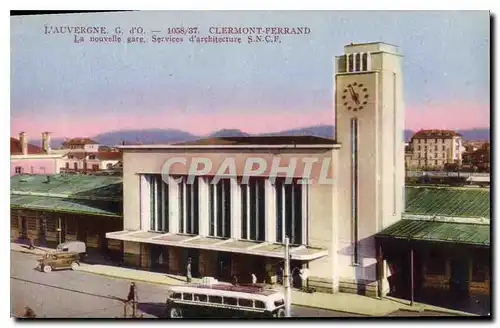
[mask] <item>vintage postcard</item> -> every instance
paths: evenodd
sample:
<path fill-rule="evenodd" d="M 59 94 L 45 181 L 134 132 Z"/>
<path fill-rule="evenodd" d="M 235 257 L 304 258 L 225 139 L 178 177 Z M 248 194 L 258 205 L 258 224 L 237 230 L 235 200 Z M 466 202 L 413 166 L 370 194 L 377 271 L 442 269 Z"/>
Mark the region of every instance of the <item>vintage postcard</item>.
<path fill-rule="evenodd" d="M 490 139 L 490 13 L 486 11 L 130 11 L 79 13 L 11 13 L 10 252 L 11 317 L 20 318 L 266 318 L 273 320 L 290 318 L 471 316 L 491 318 Z"/>

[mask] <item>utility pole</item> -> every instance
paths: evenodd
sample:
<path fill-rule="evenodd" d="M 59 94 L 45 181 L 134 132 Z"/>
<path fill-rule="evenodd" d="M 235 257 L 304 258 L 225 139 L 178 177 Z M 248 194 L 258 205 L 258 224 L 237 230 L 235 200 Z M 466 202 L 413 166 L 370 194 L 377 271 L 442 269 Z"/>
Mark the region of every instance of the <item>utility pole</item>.
<path fill-rule="evenodd" d="M 290 261 L 289 242 L 289 238 L 287 235 L 285 238 L 285 248 L 284 277 L 285 299 L 285 316 L 287 317 L 291 317 L 291 298 L 290 275 Z"/>

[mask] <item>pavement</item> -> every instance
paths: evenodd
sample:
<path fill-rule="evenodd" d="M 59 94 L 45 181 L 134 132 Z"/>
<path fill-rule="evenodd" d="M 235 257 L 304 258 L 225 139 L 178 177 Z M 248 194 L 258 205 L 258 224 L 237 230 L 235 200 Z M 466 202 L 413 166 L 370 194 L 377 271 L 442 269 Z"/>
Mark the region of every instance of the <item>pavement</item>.
<path fill-rule="evenodd" d="M 397 311 L 422 315 L 429 312 L 445 315 L 464 316 L 475 316 L 473 314 L 430 305 L 421 303 L 415 303 L 412 307 L 407 300 L 403 300 L 390 297 L 385 297 L 381 299 L 346 293 L 337 293 L 333 294 L 325 293 L 307 293 L 296 290 L 292 290 L 292 305 L 297 306 L 328 310 L 366 316 L 386 316 Z M 88 264 L 82 263 L 77 271 L 126 280 L 161 285 L 177 285 L 185 283 L 185 277 L 173 275 L 119 267 L 115 266 L 99 264 Z M 11 243 L 11 250 L 24 253 L 41 255 L 54 250 L 46 248 L 38 247 L 30 251 L 27 246 L 14 243 Z M 199 282 L 199 279 L 193 279 L 193 282 Z"/>

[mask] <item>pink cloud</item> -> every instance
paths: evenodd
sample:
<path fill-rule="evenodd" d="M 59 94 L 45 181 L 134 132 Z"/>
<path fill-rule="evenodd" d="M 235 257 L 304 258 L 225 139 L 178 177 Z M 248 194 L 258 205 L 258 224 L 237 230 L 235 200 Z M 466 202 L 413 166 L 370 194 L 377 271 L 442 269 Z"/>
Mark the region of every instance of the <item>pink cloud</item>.
<path fill-rule="evenodd" d="M 428 129 L 432 128 L 437 129 L 465 129 L 483 127 L 490 127 L 490 108 L 489 104 L 464 103 L 453 102 L 447 103 L 427 105 L 407 105 L 405 113 L 406 124 L 406 128 L 411 130 Z"/>
<path fill-rule="evenodd" d="M 334 124 L 334 109 L 314 110 L 305 110 L 301 112 L 292 112 L 284 110 L 275 110 L 267 112 L 251 109 L 234 112 L 219 112 L 211 114 L 199 113 L 188 113 L 170 110 L 155 114 L 147 113 L 121 114 L 106 112 L 98 116 L 94 115 L 70 115 L 51 117 L 34 113 L 27 117 L 13 115 L 11 123 L 11 135 L 15 136 L 21 131 L 26 131 L 29 137 L 39 139 L 42 131 L 50 131 L 54 137 L 90 137 L 103 132 L 128 129 L 172 128 L 186 131 L 200 135 L 205 135 L 217 130 L 225 128 L 234 128 L 250 133 L 257 133 L 272 132 L 323 124 Z M 406 119 L 406 128 L 416 130 L 423 128 L 452 129 L 461 128 L 490 127 L 489 105 L 479 104 L 453 103 L 427 105 L 407 105 L 405 113 Z"/>

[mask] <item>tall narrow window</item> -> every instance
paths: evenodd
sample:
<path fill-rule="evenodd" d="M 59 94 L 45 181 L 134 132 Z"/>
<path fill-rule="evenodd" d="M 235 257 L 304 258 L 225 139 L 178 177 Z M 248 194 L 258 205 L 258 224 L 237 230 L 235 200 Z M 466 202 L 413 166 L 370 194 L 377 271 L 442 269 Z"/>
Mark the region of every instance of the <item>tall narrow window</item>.
<path fill-rule="evenodd" d="M 354 55 L 353 54 L 349 54 L 347 55 L 348 59 L 348 72 L 353 72 L 354 66 L 353 67 L 354 63 L 353 59 Z"/>
<path fill-rule="evenodd" d="M 355 71 L 357 72 L 362 70 L 361 67 L 361 53 L 360 55 L 359 53 L 354 55 L 355 57 Z"/>
<path fill-rule="evenodd" d="M 164 232 L 168 232 L 168 219 L 169 215 L 168 206 L 168 186 L 164 182 L 161 177 L 161 175 L 147 175 L 146 178 L 149 183 L 150 209 L 150 230 L 153 231 Z"/>
<path fill-rule="evenodd" d="M 210 221 L 209 228 L 209 235 L 219 237 L 229 238 L 231 234 L 231 215 L 230 200 L 231 198 L 230 179 L 220 179 L 217 184 L 210 184 L 209 189 L 210 187 L 210 210 L 209 217 Z"/>
<path fill-rule="evenodd" d="M 266 204 L 264 179 L 250 178 L 248 184 L 241 184 L 242 206 L 242 239 L 261 241 L 265 241 L 265 212 Z"/>
<path fill-rule="evenodd" d="M 354 117 L 351 121 L 351 208 L 352 230 L 353 254 L 353 263 L 358 265 L 358 120 Z"/>
<path fill-rule="evenodd" d="M 194 179 L 193 183 L 188 183 L 187 178 L 188 177 L 184 177 L 179 184 L 179 232 L 187 234 L 199 234 L 199 189 L 198 178 Z"/>
<path fill-rule="evenodd" d="M 363 71 L 367 71 L 369 70 L 368 65 L 368 53 L 363 53 L 362 56 L 362 69 Z"/>
<path fill-rule="evenodd" d="M 291 244 L 299 245 L 303 243 L 302 236 L 303 219 L 302 216 L 302 196 L 303 192 L 302 188 L 303 184 L 298 184 L 296 179 L 290 184 L 285 184 L 285 179 L 277 179 L 276 184 L 276 234 L 277 242 L 284 242 L 285 236 L 288 236 Z"/>

